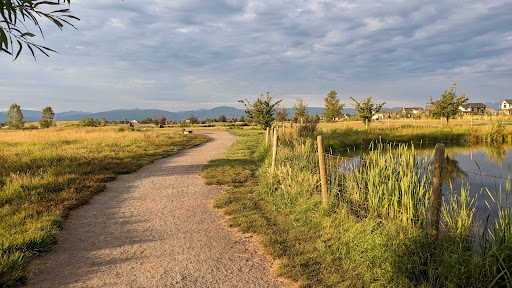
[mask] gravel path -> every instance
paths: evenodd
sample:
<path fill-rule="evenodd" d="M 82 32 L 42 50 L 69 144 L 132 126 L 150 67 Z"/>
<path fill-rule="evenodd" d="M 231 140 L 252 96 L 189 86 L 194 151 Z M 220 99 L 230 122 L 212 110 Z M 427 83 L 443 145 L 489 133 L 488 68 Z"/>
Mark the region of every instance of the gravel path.
<path fill-rule="evenodd" d="M 211 205 L 213 199 L 221 193 L 222 186 L 205 186 L 199 174 L 201 167 L 210 159 L 219 158 L 236 138 L 224 131 L 207 130 L 193 132 L 207 135 L 212 138 L 208 143 L 183 151 L 169 158 L 159 160 L 132 174 L 122 176 L 107 185 L 106 190 L 92 199 L 89 204 L 73 212 L 60 233 L 58 246 L 33 262 L 28 287 L 282 287 L 290 284 L 272 278 L 271 271 L 272 262 L 263 254 L 255 239 L 249 235 L 240 235 L 227 229 L 223 223 L 224 216 Z"/>

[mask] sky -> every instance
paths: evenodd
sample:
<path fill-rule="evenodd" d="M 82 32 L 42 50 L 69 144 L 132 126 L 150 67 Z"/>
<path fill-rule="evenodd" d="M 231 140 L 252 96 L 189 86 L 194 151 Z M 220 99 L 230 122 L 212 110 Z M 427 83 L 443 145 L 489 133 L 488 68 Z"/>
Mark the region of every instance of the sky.
<path fill-rule="evenodd" d="M 283 99 L 283 106 L 290 108 L 299 97 L 310 107 L 323 107 L 325 97 L 330 90 L 336 90 L 341 102 L 352 108 L 350 96 L 360 101 L 369 95 L 387 107 L 425 106 L 431 96 L 436 100 L 453 83 L 457 83 L 457 95 L 465 92 L 472 102 L 499 102 L 512 97 L 512 0 L 453 1 L 449 0 L 414 1 L 396 0 L 373 1 L 287 0 L 236 1 L 232 0 L 71 0 L 71 12 L 82 20 L 73 22 L 77 29 L 67 26 L 62 31 L 47 21 L 41 21 L 45 38 L 37 37 L 33 41 L 58 51 L 47 57 L 40 53 L 35 61 L 27 50 L 15 61 L 7 53 L 0 53 L 0 110 L 7 110 L 13 102 L 25 109 L 40 110 L 50 105 L 55 112 L 74 111 L 100 112 L 108 110 L 141 108 L 180 111 L 212 108 L 219 106 L 241 107 L 240 99 L 254 99 L 268 90 L 273 99 Z"/>

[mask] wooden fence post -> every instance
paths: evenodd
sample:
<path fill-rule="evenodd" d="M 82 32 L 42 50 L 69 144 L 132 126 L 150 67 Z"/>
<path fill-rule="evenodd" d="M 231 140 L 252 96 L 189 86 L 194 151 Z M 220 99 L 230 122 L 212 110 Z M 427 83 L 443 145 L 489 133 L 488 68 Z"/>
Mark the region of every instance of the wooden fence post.
<path fill-rule="evenodd" d="M 273 174 L 275 169 L 276 163 L 277 154 L 278 144 L 278 129 L 276 128 L 274 128 L 273 133 L 274 131 L 273 144 L 273 149 L 272 160 L 272 164 L 271 173 Z"/>
<path fill-rule="evenodd" d="M 435 147 L 434 157 L 433 178 L 432 196 L 431 209 L 431 215 L 430 215 L 432 234 L 432 241 L 435 242 L 437 241 L 439 235 L 440 217 L 441 209 L 443 201 L 442 196 L 442 189 L 443 181 L 442 176 L 445 157 L 445 148 L 444 144 L 437 143 Z"/>
<path fill-rule="evenodd" d="M 321 181 L 322 195 L 322 200 L 323 204 L 326 204 L 328 199 L 327 191 L 327 187 L 326 172 L 323 152 L 323 143 L 322 136 L 318 134 L 317 139 L 318 150 L 319 160 L 319 164 Z"/>
<path fill-rule="evenodd" d="M 268 126 L 266 129 L 265 139 L 265 143 L 268 148 L 269 145 L 269 141 L 270 129 Z"/>
<path fill-rule="evenodd" d="M 366 126 L 365 124 L 367 130 L 368 128 L 368 119 L 366 119 Z"/>

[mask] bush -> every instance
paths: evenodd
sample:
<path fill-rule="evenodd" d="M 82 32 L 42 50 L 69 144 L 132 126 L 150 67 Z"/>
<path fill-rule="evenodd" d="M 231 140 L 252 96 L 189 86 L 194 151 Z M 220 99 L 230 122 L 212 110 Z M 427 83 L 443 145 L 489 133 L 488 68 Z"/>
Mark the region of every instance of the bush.
<path fill-rule="evenodd" d="M 98 120 L 95 119 L 91 117 L 84 117 L 80 123 L 80 126 L 87 127 L 97 127 L 98 125 Z"/>

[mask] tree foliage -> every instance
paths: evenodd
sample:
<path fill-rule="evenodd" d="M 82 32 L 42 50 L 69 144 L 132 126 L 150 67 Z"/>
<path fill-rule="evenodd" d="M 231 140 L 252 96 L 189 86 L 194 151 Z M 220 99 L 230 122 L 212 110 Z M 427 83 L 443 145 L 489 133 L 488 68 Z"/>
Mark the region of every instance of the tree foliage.
<path fill-rule="evenodd" d="M 465 103 L 469 100 L 463 92 L 461 96 L 457 97 L 456 92 L 456 83 L 452 83 L 450 90 L 445 90 L 443 94 L 440 99 L 434 100 L 430 95 L 430 101 L 428 104 L 435 106 L 431 113 L 433 117 L 443 117 L 447 119 L 447 125 L 449 120 L 449 119 L 459 114 L 460 112 L 459 107 Z"/>
<path fill-rule="evenodd" d="M 377 103 L 379 104 L 375 103 L 374 102 L 372 97 L 368 97 L 367 96 L 365 100 L 358 101 L 353 98 L 353 97 L 349 97 L 355 102 L 351 105 L 353 105 L 355 109 L 359 114 L 359 115 L 363 122 L 366 122 L 366 120 L 370 123 L 372 119 L 373 116 L 379 112 L 386 103 L 387 102 Z"/>
<path fill-rule="evenodd" d="M 337 118 L 341 117 L 341 112 L 343 109 L 345 105 L 342 103 L 340 103 L 340 99 L 337 96 L 337 91 L 333 90 L 331 90 L 328 94 L 326 98 L 324 98 L 325 104 L 325 108 L 323 112 L 322 113 L 326 122 L 332 122 Z"/>
<path fill-rule="evenodd" d="M 288 116 L 289 113 L 288 112 L 286 109 L 287 108 L 282 107 L 282 108 L 276 111 L 276 120 L 280 122 L 284 122 Z"/>
<path fill-rule="evenodd" d="M 198 118 L 196 117 L 192 114 L 191 115 L 188 119 L 190 124 L 192 124 L 193 125 L 198 123 Z"/>
<path fill-rule="evenodd" d="M 282 100 L 279 100 L 273 103 L 272 102 L 272 97 L 270 97 L 268 92 L 265 99 L 262 92 L 259 98 L 251 101 L 247 99 L 238 101 L 245 105 L 248 121 L 253 122 L 259 125 L 264 129 L 267 127 L 271 127 L 277 108 Z"/>
<path fill-rule="evenodd" d="M 54 124 L 54 117 L 55 115 L 52 109 L 52 107 L 48 106 L 42 110 L 42 117 L 39 123 L 40 127 L 43 128 L 48 128 L 53 126 Z"/>
<path fill-rule="evenodd" d="M 0 53 L 4 52 L 8 54 L 13 55 L 15 60 L 18 58 L 24 46 L 28 48 L 34 58 L 36 58 L 35 53 L 35 49 L 48 56 L 48 52 L 56 52 L 55 50 L 35 43 L 32 40 L 36 35 L 28 30 L 28 26 L 34 26 L 39 32 L 44 40 L 44 34 L 39 21 L 41 19 L 46 19 L 61 29 L 66 25 L 74 27 L 70 20 L 80 20 L 69 13 L 72 12 L 67 8 L 63 8 L 59 5 L 66 4 L 70 5 L 71 0 L 0 0 Z"/>
<path fill-rule="evenodd" d="M 300 119 L 304 120 L 303 121 L 307 119 L 305 119 L 308 115 L 307 106 L 303 101 L 303 99 L 299 98 L 298 97 L 295 104 L 294 104 L 292 108 L 294 109 L 294 117 L 296 117 L 301 121 Z"/>
<path fill-rule="evenodd" d="M 15 103 L 11 105 L 7 114 L 9 128 L 14 129 L 22 129 L 24 125 L 24 123 L 23 118 L 24 118 L 20 105 L 19 105 Z"/>
<path fill-rule="evenodd" d="M 84 127 L 97 127 L 98 125 L 98 120 L 94 119 L 96 118 L 86 116 L 81 120 L 80 125 Z"/>

